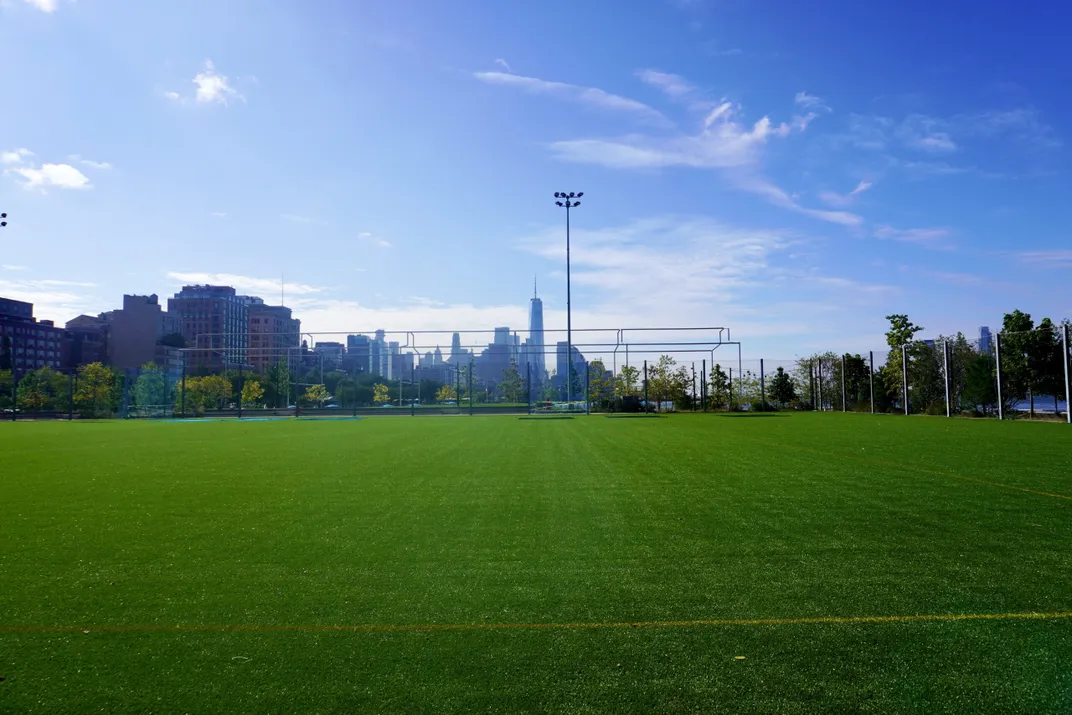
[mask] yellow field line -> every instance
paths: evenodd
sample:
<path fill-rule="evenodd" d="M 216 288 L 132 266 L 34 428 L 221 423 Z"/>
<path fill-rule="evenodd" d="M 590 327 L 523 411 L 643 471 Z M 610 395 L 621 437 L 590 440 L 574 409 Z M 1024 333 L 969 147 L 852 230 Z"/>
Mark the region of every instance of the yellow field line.
<path fill-rule="evenodd" d="M 773 443 L 753 439 L 752 442 L 766 446 L 808 452 L 822 456 L 848 460 L 863 464 L 893 468 L 921 474 L 939 476 L 982 484 L 1012 490 L 1065 500 L 1072 501 L 1072 496 L 1048 492 L 965 476 L 955 473 L 912 466 L 880 459 L 861 457 L 842 453 L 832 452 L 796 445 L 789 446 L 783 443 Z"/>
<path fill-rule="evenodd" d="M 0 625 L 0 633 L 125 632 L 393 632 L 420 631 L 511 630 L 572 630 L 595 629 L 723 627 L 782 625 L 847 625 L 927 622 L 1072 619 L 1072 611 L 1054 612 L 966 613 L 897 615 L 889 616 L 843 616 L 748 619 L 707 619 L 667 621 L 545 623 L 474 623 L 452 624 L 370 625 L 138 625 L 33 626 Z"/>

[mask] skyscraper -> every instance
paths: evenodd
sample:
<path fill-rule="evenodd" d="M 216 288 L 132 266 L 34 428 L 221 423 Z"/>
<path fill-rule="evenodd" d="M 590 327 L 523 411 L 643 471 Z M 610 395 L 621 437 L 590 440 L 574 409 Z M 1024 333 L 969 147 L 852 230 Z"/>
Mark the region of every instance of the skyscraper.
<path fill-rule="evenodd" d="M 539 383 L 546 379 L 546 365 L 544 351 L 544 328 L 542 302 L 537 296 L 535 278 L 534 281 L 534 296 L 531 300 L 530 307 L 528 353 L 528 361 L 534 383 Z"/>
<path fill-rule="evenodd" d="M 985 354 L 989 354 L 993 351 L 992 344 L 992 334 L 990 328 L 987 326 L 982 326 L 979 330 L 979 351 Z"/>
<path fill-rule="evenodd" d="M 453 333 L 449 360 L 453 363 L 457 363 L 462 356 L 462 352 L 460 338 L 460 334 L 456 332 Z"/>

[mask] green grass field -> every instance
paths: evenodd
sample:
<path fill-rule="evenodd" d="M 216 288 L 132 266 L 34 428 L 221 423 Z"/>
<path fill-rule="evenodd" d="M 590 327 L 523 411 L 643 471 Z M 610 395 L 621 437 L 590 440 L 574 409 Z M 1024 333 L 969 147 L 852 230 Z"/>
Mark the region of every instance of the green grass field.
<path fill-rule="evenodd" d="M 663 419 L 467 417 L 373 418 L 353 422 L 77 423 L 0 423 L 0 711 L 7 712 L 761 712 L 1072 712 L 1072 430 L 1066 425 L 827 414 L 780 416 L 675 416 Z"/>

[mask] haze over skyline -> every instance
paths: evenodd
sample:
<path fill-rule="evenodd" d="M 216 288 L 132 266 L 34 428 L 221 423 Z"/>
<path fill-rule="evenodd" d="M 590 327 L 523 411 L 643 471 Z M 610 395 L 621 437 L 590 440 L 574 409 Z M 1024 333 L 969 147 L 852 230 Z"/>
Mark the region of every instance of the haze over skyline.
<path fill-rule="evenodd" d="M 547 329 L 565 328 L 564 216 L 552 193 L 584 190 L 583 205 L 572 214 L 574 328 L 727 325 L 751 357 L 787 358 L 817 350 L 881 350 L 887 313 L 905 312 L 931 336 L 999 325 L 1003 313 L 1017 308 L 1056 320 L 1072 316 L 1069 181 L 1067 151 L 1070 109 L 1063 35 L 1072 11 L 1055 5 L 829 2 L 820 6 L 692 1 L 549 3 L 528 7 L 470 2 L 353 3 L 346 0 L 130 3 L 117 0 L 1 0 L 0 5 L 0 209 L 11 215 L 0 234 L 0 295 L 35 302 L 37 317 L 62 321 L 118 307 L 124 293 L 171 295 L 185 283 L 219 283 L 276 302 L 284 272 L 287 300 L 306 331 L 526 329 L 533 273 L 538 276 Z"/>

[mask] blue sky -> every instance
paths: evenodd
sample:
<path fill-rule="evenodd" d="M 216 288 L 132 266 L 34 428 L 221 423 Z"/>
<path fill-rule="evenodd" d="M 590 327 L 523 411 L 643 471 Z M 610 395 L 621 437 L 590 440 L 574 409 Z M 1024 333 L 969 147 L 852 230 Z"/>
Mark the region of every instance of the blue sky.
<path fill-rule="evenodd" d="M 37 316 L 59 321 L 120 306 L 122 293 L 172 294 L 183 282 L 217 280 L 272 300 L 285 270 L 288 300 L 308 331 L 523 326 L 533 277 L 538 276 L 549 327 L 565 327 L 564 217 L 551 196 L 557 190 L 586 192 L 572 220 L 574 327 L 729 325 L 749 356 L 787 358 L 815 349 L 881 349 L 885 314 L 905 311 L 930 334 L 975 330 L 1015 308 L 1057 319 L 1072 316 L 1072 207 L 1068 157 L 1071 67 L 1065 47 L 1072 10 L 1057 3 L 668 1 L 539 3 L 291 1 L 0 0 L 0 208 L 12 216 L 0 235 L 0 294 L 37 302 Z"/>

